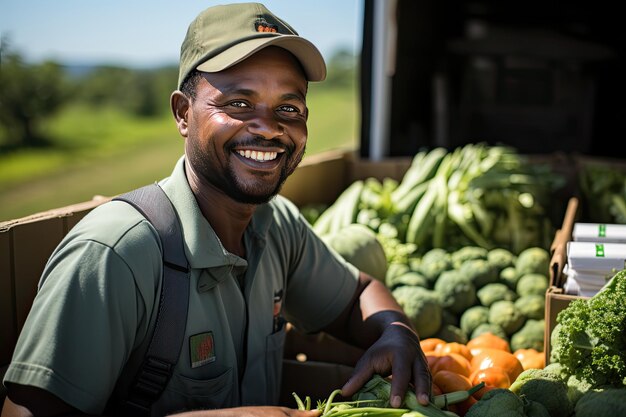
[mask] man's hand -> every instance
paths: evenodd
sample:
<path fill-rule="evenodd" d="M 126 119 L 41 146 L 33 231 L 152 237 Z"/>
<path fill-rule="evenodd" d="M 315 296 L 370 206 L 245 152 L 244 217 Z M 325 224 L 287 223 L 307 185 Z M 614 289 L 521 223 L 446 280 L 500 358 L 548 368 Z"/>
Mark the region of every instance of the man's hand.
<path fill-rule="evenodd" d="M 316 417 L 320 416 L 321 411 L 317 410 L 307 411 L 297 410 L 284 407 L 266 406 L 258 406 L 254 407 L 242 407 L 205 411 L 195 411 L 172 415 L 171 417 Z"/>
<path fill-rule="evenodd" d="M 384 376 L 392 374 L 390 403 L 392 407 L 400 407 L 410 382 L 414 385 L 417 398 L 421 404 L 428 405 L 431 391 L 431 377 L 426 359 L 420 347 L 417 335 L 406 325 L 400 322 L 396 322 L 389 325 L 378 340 L 365 352 L 356 365 L 354 373 L 342 389 L 343 397 L 349 397 L 356 393 L 375 373 Z"/>
<path fill-rule="evenodd" d="M 349 343 L 354 344 L 367 350 L 356 364 L 354 374 L 342 389 L 342 396 L 349 397 L 355 393 L 375 374 L 386 376 L 392 375 L 392 382 L 390 404 L 395 407 L 400 406 L 410 383 L 414 385 L 417 401 L 426 406 L 430 398 L 432 380 L 427 362 L 419 343 L 419 338 L 403 311 L 384 284 L 364 273 L 361 273 L 357 290 L 351 303 L 335 322 L 331 323 L 325 330 L 332 335 Z"/>

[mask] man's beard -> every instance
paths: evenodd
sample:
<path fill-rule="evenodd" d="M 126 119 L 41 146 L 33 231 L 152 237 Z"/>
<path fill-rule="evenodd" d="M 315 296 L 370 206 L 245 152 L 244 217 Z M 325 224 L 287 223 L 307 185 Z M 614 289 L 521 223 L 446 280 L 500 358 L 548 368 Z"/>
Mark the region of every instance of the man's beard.
<path fill-rule="evenodd" d="M 206 157 L 206 152 L 199 152 L 197 148 L 192 148 L 189 156 L 190 162 L 197 174 L 231 198 L 239 203 L 255 205 L 267 203 L 278 194 L 287 178 L 293 173 L 304 157 L 306 147 L 296 154 L 293 147 L 281 145 L 284 151 L 281 157 L 286 159 L 286 163 L 283 163 L 277 183 L 264 182 L 260 177 L 252 183 L 247 183 L 236 176 L 236 171 L 226 158 L 226 167 L 220 169 L 223 165 L 217 161 Z M 251 139 L 244 144 L 249 145 L 261 146 L 266 140 Z M 225 147 L 227 155 L 234 152 L 235 144 Z M 242 142 L 235 145 L 241 146 Z"/>
<path fill-rule="evenodd" d="M 241 203 L 257 205 L 266 203 L 279 193 L 286 180 L 295 170 L 303 158 L 305 149 L 295 156 L 293 150 L 286 150 L 281 157 L 288 159 L 281 169 L 279 179 L 275 184 L 263 183 L 267 185 L 264 189 L 259 188 L 259 180 L 253 184 L 247 184 L 237 177 L 232 165 L 227 165 L 225 175 L 225 179 L 228 185 L 221 190 L 236 201 Z"/>

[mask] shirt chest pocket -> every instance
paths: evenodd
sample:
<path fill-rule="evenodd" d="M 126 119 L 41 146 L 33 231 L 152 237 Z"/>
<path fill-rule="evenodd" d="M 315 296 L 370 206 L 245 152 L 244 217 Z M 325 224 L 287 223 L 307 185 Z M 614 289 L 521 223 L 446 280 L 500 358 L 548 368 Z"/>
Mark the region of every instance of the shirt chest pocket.
<path fill-rule="evenodd" d="M 283 354 L 283 350 L 286 334 L 284 325 L 280 330 L 266 337 L 266 370 L 267 382 L 267 397 L 270 403 L 274 404 L 278 403 L 280 394 Z"/>
<path fill-rule="evenodd" d="M 234 370 L 230 368 L 223 373 L 215 378 L 204 380 L 193 379 L 176 373 L 172 376 L 170 382 L 156 405 L 153 409 L 152 415 L 163 415 L 169 413 L 199 409 L 225 408 L 235 406 L 237 401 L 237 387 Z M 160 404 L 167 405 L 167 410 L 159 406 Z"/>

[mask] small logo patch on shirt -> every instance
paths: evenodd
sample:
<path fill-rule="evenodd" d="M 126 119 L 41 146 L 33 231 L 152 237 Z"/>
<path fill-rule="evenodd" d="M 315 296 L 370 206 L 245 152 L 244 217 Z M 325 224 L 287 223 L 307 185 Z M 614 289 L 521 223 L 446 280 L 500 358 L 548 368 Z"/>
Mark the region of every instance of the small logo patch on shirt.
<path fill-rule="evenodd" d="M 189 345 L 190 349 L 191 367 L 196 368 L 212 362 L 216 360 L 215 354 L 213 334 L 212 332 L 206 332 L 191 336 Z"/>

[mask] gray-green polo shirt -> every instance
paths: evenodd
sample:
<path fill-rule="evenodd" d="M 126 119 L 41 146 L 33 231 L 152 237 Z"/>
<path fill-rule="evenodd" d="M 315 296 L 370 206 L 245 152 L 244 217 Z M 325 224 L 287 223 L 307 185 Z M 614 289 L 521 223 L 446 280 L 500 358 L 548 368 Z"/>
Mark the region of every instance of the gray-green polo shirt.
<path fill-rule="evenodd" d="M 200 210 L 185 178 L 184 161 L 181 157 L 170 177 L 160 182 L 179 214 L 185 239 L 185 251 L 192 270 L 186 333 L 180 358 L 165 392 L 155 405 L 152 416 L 186 409 L 231 407 L 240 405 L 271 404 L 278 400 L 284 337 L 283 317 L 304 331 L 313 332 L 332 322 L 347 305 L 355 290 L 358 271 L 325 246 L 302 218 L 294 205 L 280 196 L 258 207 L 245 234 L 246 260 L 227 252 Z M 110 397 L 126 387 L 131 378 L 124 364 L 141 361 L 158 305 L 162 272 L 160 245 L 156 230 L 127 203 L 115 201 L 100 205 L 76 225 L 59 245 L 46 265 L 32 309 L 25 323 L 4 381 L 37 386 L 47 390 L 85 413 L 103 413 Z"/>

